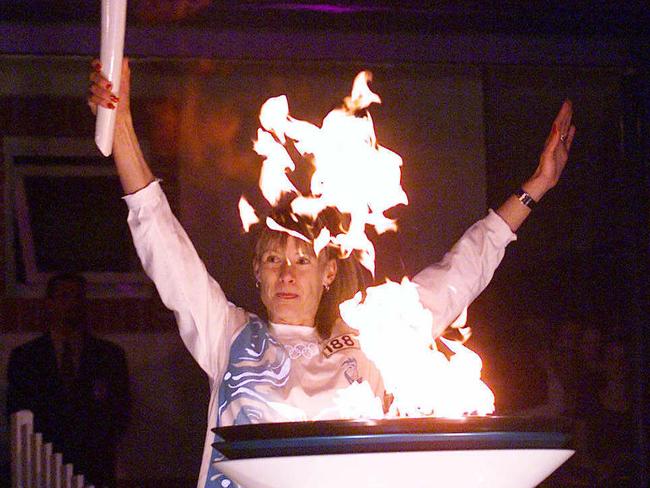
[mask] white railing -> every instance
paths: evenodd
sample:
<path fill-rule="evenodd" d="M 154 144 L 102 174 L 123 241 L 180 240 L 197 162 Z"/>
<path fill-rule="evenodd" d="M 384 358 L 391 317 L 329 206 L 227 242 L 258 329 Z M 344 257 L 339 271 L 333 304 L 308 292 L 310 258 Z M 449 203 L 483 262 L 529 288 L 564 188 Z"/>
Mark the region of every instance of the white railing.
<path fill-rule="evenodd" d="M 85 485 L 83 475 L 73 475 L 73 464 L 63 464 L 62 454 L 54 452 L 52 444 L 43 442 L 42 434 L 33 432 L 33 413 L 28 410 L 21 410 L 11 415 L 11 464 L 12 488 L 94 488 L 93 485 Z"/>

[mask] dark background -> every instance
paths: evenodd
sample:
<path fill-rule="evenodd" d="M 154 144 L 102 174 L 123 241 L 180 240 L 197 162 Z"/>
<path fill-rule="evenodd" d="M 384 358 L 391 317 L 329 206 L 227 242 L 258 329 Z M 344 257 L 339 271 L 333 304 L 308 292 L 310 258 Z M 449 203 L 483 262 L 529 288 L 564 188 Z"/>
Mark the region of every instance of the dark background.
<path fill-rule="evenodd" d="M 624 337 L 634 372 L 633 398 L 637 428 L 630 445 L 640 463 L 639 487 L 645 484 L 647 395 L 648 259 L 650 119 L 650 34 L 650 9 L 642 2 L 375 2 L 364 1 L 314 2 L 130 0 L 128 42 L 136 55 L 180 60 L 202 58 L 237 61 L 255 59 L 272 60 L 338 59 L 343 63 L 367 61 L 390 67 L 438 63 L 478 67 L 483 85 L 487 192 L 486 207 L 496 207 L 529 175 L 546 134 L 547 126 L 563 97 L 571 98 L 576 108 L 575 123 L 579 130 L 568 168 L 558 188 L 547 196 L 521 231 L 489 288 L 472 307 L 476 345 L 495 360 L 486 372 L 497 392 L 510 382 L 525 384 L 527 369 L 515 346 L 526 333 L 519 326 L 530 317 L 546 317 L 552 324 L 567 316 L 578 317 L 609 335 Z M 99 17 L 99 2 L 13 0 L 0 3 L 0 53 L 12 56 L 89 56 L 97 51 L 97 38 L 86 40 L 85 32 L 95 32 Z M 16 305 L 10 296 L 3 301 L 4 329 L 17 328 L 10 317 Z M 12 102 L 4 98 L 2 116 L 6 134 Z M 503 394 L 504 405 L 514 409 L 525 400 Z M 350 40 L 368 39 L 374 42 L 359 52 Z M 401 258 L 409 252 L 389 242 L 386 247 Z M 67 132 L 90 131 L 90 126 L 64 128 Z M 264 44 L 267 39 L 278 41 L 277 52 Z M 421 264 L 406 261 L 410 273 Z M 261 49 L 255 54 L 246 48 L 247 44 Z M 64 33 L 61 37 L 47 35 L 59 29 Z M 227 46 L 214 41 L 232 40 Z M 154 93 L 148 103 L 156 106 Z M 438 52 L 426 52 L 432 45 Z M 386 268 L 387 276 L 397 272 Z"/>

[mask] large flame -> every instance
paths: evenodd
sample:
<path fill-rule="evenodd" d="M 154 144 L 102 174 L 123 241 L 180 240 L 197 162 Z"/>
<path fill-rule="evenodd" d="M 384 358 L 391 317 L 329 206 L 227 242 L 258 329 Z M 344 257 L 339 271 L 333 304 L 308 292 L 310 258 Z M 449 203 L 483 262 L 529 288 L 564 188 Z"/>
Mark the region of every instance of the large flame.
<path fill-rule="evenodd" d="M 335 234 L 320 234 L 315 247 L 316 253 L 329 244 L 340 249 L 342 256 L 347 257 L 357 249 L 362 264 L 374 274 L 375 248 L 366 235 L 366 227 L 370 226 L 378 233 L 396 229 L 396 223 L 384 215 L 387 210 L 399 204 L 407 204 L 408 200 L 400 184 L 402 159 L 397 154 L 377 144 L 373 123 L 367 108 L 371 103 L 380 103 L 380 98 L 368 88 L 370 73 L 365 71 L 358 74 L 354 81 L 351 95 L 345 98 L 343 106 L 330 112 L 323 121 L 321 127 L 293 118 L 290 113 L 286 96 L 271 98 L 264 103 L 260 111 L 260 124 L 254 148 L 264 159 L 259 182 L 263 196 L 273 207 L 287 195 L 292 195 L 291 210 L 297 215 L 315 219 L 326 207 L 335 208 L 349 217 L 349 224 Z M 296 166 L 285 147 L 289 140 L 303 157 L 310 158 L 314 166 L 309 195 L 301 195 L 289 178 Z M 242 222 L 246 231 L 251 226 L 250 209 L 246 208 L 242 214 Z"/>
<path fill-rule="evenodd" d="M 390 282 L 368 289 L 365 298 L 359 292 L 354 298 L 343 303 L 340 308 L 342 317 L 349 325 L 359 330 L 359 341 L 362 349 L 381 371 L 387 391 L 395 395 L 390 414 L 402 416 L 418 416 L 459 417 L 469 414 L 485 415 L 494 412 L 494 395 L 481 379 L 482 362 L 479 356 L 459 342 L 441 338 L 442 343 L 454 353 L 450 358 L 438 350 L 432 336 L 432 314 L 422 306 L 415 284 L 404 278 L 401 283 Z"/>
<path fill-rule="evenodd" d="M 408 204 L 407 197 L 400 185 L 402 160 L 400 156 L 378 144 L 368 106 L 382 101 L 369 89 L 370 73 L 363 71 L 355 78 L 350 96 L 345 98 L 341 107 L 330 112 L 324 119 L 321 127 L 291 117 L 285 95 L 268 99 L 260 109 L 260 125 L 253 149 L 264 158 L 259 183 L 263 196 L 273 206 L 289 198 L 294 218 L 302 216 L 314 219 L 325 209 L 334 208 L 347 216 L 345 229 L 323 229 L 313 241 L 267 217 L 264 221 L 267 226 L 313 244 L 316 255 L 328 245 L 336 246 L 346 258 L 355 250 L 361 263 L 374 274 L 375 248 L 366 234 L 367 226 L 379 233 L 397 229 L 396 223 L 384 215 L 387 210 L 399 204 Z M 359 341 L 364 352 L 380 369 L 387 391 L 395 397 L 389 414 L 397 416 L 432 416 L 458 417 L 469 414 L 485 415 L 494 412 L 494 394 L 481 380 L 481 358 L 460 342 L 441 339 L 441 344 L 452 352 L 449 358 L 439 350 L 432 336 L 432 315 L 421 304 L 416 286 L 405 277 L 401 283 L 390 282 L 368 289 L 365 297 L 360 293 L 340 306 L 342 319 L 360 332 Z M 332 406 L 319 413 L 315 419 L 336 418 L 378 417 L 382 415 L 382 403 L 374 395 L 366 382 L 338 391 Z M 309 195 L 302 195 L 289 178 L 296 167 L 286 148 L 290 142 L 303 157 L 311 159 L 314 166 Z M 245 231 L 261 220 L 243 196 L 238 206 Z M 293 407 L 277 405 L 277 410 L 287 419 L 304 420 L 305 413 Z M 469 328 L 464 327 L 467 315 L 465 311 L 451 326 L 457 328 L 465 340 L 469 336 Z"/>

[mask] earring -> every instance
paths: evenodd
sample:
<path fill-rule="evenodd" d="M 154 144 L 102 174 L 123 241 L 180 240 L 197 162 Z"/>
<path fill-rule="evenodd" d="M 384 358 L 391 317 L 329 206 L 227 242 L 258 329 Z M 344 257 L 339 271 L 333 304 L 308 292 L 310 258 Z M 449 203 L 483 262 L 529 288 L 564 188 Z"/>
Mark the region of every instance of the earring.
<path fill-rule="evenodd" d="M 330 285 L 326 283 L 323 284 L 323 285 L 325 292 L 328 292 L 330 289 Z"/>
<path fill-rule="evenodd" d="M 260 281 L 258 280 L 256 280 L 255 285 L 255 286 L 258 290 L 260 287 Z"/>

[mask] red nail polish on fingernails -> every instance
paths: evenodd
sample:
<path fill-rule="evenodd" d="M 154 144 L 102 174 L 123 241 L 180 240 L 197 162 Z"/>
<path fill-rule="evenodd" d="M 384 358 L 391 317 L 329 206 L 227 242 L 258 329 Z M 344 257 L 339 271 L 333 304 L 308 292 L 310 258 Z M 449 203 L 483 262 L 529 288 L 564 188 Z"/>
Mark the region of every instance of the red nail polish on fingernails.
<path fill-rule="evenodd" d="M 112 83 L 108 82 L 110 83 L 107 83 L 106 88 L 107 90 L 111 90 L 113 86 Z"/>
<path fill-rule="evenodd" d="M 119 98 L 117 96 L 113 95 L 111 95 L 110 99 L 115 103 L 119 102 Z"/>
<path fill-rule="evenodd" d="M 96 72 L 100 72 L 101 70 L 101 65 L 98 63 L 94 65 L 94 69 Z"/>
<path fill-rule="evenodd" d="M 115 109 L 115 105 L 112 103 L 108 103 L 107 106 L 107 108 L 111 109 Z"/>

